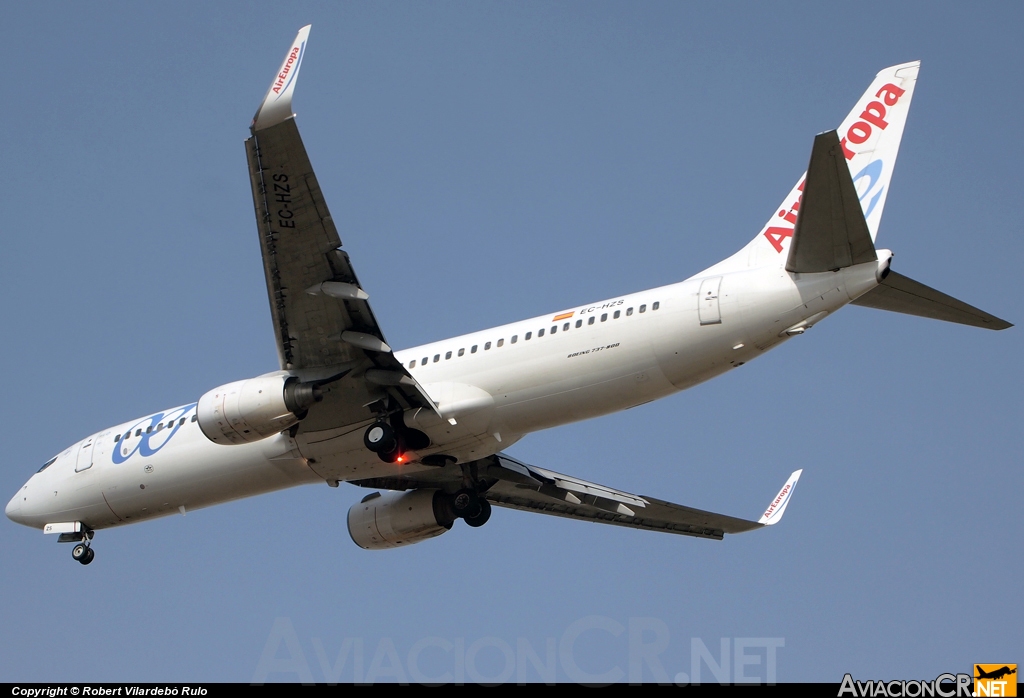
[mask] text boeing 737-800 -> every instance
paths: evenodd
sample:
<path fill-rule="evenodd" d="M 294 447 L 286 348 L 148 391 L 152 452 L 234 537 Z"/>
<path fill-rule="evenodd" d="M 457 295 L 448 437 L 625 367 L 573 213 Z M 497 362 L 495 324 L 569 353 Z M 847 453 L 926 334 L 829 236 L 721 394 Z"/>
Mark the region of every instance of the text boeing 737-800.
<path fill-rule="evenodd" d="M 299 31 L 254 118 L 246 145 L 257 224 L 280 364 L 278 371 L 214 388 L 194 403 L 151 414 L 92 435 L 47 461 L 10 500 L 5 513 L 13 520 L 74 543 L 73 558 L 87 565 L 95 531 L 306 483 L 351 483 L 376 490 L 349 509 L 348 529 L 355 544 L 371 550 L 415 543 L 445 532 L 460 518 L 474 528 L 485 524 L 494 505 L 616 525 L 716 539 L 776 523 L 784 513 L 800 473 L 794 472 L 757 522 L 643 497 L 518 461 L 500 452 L 530 432 L 621 410 L 683 390 L 756 358 L 849 303 L 994 329 L 1010 324 L 890 270 L 892 254 L 874 244 L 919 68 L 917 61 L 882 70 L 838 129 L 815 137 L 808 169 L 757 236 L 736 254 L 685 281 L 401 351 L 389 347 L 341 242 L 296 127 L 291 103 L 310 28 Z"/>

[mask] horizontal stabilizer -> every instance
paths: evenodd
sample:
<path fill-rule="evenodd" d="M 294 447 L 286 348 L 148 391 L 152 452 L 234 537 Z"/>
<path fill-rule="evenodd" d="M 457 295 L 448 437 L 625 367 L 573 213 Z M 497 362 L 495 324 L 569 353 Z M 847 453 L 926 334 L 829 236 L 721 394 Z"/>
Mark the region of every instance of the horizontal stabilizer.
<path fill-rule="evenodd" d="M 832 271 L 858 264 L 875 261 L 877 257 L 861 205 L 836 131 L 830 131 L 815 137 L 786 267 L 790 272 L 809 273 Z"/>
<path fill-rule="evenodd" d="M 1000 330 L 1012 327 L 1012 324 L 900 274 L 891 271 L 881 284 L 851 303 L 857 305 L 924 317 L 989 329 Z"/>

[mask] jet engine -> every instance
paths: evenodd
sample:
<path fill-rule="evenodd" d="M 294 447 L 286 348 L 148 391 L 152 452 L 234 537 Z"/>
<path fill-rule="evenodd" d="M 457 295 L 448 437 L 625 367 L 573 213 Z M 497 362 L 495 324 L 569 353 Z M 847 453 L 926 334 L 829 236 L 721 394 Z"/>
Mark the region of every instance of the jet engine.
<path fill-rule="evenodd" d="M 359 546 L 365 549 L 387 549 L 416 543 L 439 535 L 451 529 L 455 518 L 450 509 L 447 496 L 440 490 L 428 489 L 420 489 L 404 492 L 375 492 L 365 497 L 350 509 L 348 515 L 348 527 L 351 538 Z"/>
<path fill-rule="evenodd" d="M 323 398 L 320 389 L 315 383 L 301 383 L 297 377 L 282 373 L 273 373 L 227 384 L 209 391 L 200 398 L 197 407 L 197 421 L 203 433 L 213 442 L 224 445 L 254 442 L 278 433 L 296 424 L 305 417 L 309 407 Z"/>

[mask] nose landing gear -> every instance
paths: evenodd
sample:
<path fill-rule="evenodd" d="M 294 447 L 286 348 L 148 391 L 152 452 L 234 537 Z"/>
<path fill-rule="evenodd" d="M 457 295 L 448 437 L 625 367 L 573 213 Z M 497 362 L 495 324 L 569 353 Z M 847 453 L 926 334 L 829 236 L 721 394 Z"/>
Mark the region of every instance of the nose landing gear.
<path fill-rule="evenodd" d="M 90 545 L 86 542 L 82 542 L 75 545 L 72 550 L 72 557 L 77 561 L 83 565 L 87 565 L 93 561 L 95 554 Z"/>
<path fill-rule="evenodd" d="M 91 547 L 91 543 L 94 533 L 91 529 L 83 526 L 83 530 L 76 532 L 61 533 L 58 538 L 58 543 L 65 543 L 72 542 L 76 543 L 72 550 L 72 557 L 81 564 L 87 565 L 93 561 L 95 554 Z"/>

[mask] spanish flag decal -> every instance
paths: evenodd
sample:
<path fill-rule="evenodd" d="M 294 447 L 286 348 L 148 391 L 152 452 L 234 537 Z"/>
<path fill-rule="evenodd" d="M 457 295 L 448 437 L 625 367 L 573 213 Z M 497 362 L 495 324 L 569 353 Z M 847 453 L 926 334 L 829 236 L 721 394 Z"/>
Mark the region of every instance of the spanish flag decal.
<path fill-rule="evenodd" d="M 571 311 L 569 312 L 560 314 L 553 317 L 552 322 L 556 322 L 562 320 L 570 318 L 573 316 L 575 311 Z"/>

